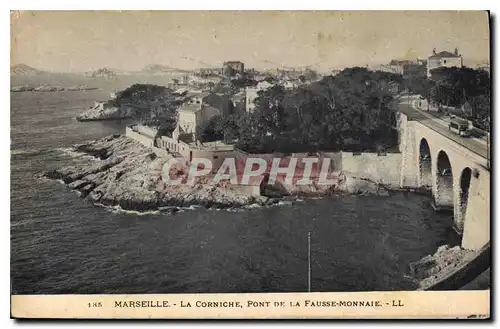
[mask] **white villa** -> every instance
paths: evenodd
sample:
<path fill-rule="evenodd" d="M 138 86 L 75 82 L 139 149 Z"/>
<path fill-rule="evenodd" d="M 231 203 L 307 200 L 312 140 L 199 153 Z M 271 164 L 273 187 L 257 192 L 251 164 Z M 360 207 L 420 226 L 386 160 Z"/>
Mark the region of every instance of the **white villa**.
<path fill-rule="evenodd" d="M 462 55 L 458 53 L 458 49 L 456 47 L 453 53 L 446 51 L 442 51 L 437 54 L 434 48 L 433 53 L 428 59 L 427 66 L 427 76 L 431 78 L 431 70 L 442 67 L 456 67 L 461 68 L 463 65 L 463 59 Z"/>

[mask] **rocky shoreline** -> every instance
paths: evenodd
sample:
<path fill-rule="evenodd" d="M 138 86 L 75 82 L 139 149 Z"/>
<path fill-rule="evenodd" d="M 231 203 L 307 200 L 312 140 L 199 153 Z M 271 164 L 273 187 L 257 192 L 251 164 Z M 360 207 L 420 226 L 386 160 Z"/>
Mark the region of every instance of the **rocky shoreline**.
<path fill-rule="evenodd" d="M 277 203 L 279 199 L 260 196 L 256 197 L 243 194 L 228 187 L 216 186 L 200 179 L 192 186 L 183 185 L 175 186 L 166 186 L 161 178 L 163 164 L 166 160 L 157 157 L 155 153 L 141 144 L 122 135 L 114 135 L 86 144 L 74 146 L 71 151 L 75 157 L 75 164 L 61 168 L 54 169 L 40 174 L 38 176 L 61 181 L 69 188 L 78 192 L 82 198 L 88 198 L 96 205 L 111 207 L 119 207 L 124 210 L 131 210 L 141 212 L 159 210 L 170 207 L 183 208 L 193 206 L 202 206 L 206 208 L 239 208 L 254 204 L 263 206 Z"/>
<path fill-rule="evenodd" d="M 226 186 L 215 185 L 207 180 L 200 179 L 193 185 L 166 186 L 162 179 L 162 169 L 165 159 L 157 157 L 152 150 L 133 140 L 122 135 L 113 135 L 89 143 L 77 145 L 70 149 L 70 153 L 74 158 L 74 164 L 62 168 L 58 168 L 36 175 L 40 178 L 46 178 L 61 181 L 70 189 L 76 191 L 83 198 L 87 198 L 95 205 L 118 211 L 131 211 L 141 213 L 153 213 L 170 214 L 187 209 L 202 207 L 210 209 L 222 209 L 235 211 L 282 204 L 292 204 L 297 201 L 297 197 L 327 197 L 347 195 L 372 195 L 387 196 L 393 191 L 407 191 L 403 189 L 396 189 L 373 182 L 365 178 L 347 176 L 341 185 L 324 190 L 315 190 L 311 187 L 306 191 L 283 191 L 282 195 L 264 196 L 251 196 Z M 463 262 L 467 263 L 475 253 L 457 247 L 440 246 L 436 253 L 425 257 L 419 261 L 409 264 L 409 275 L 418 283 L 421 289 L 431 286 L 442 279 L 443 274 L 458 269 Z M 411 191 L 425 194 L 425 191 Z"/>
<path fill-rule="evenodd" d="M 118 120 L 127 119 L 132 118 L 134 111 L 130 108 L 113 107 L 102 109 L 98 107 L 92 107 L 87 110 L 76 117 L 76 120 L 81 122 L 92 121 Z"/>
<path fill-rule="evenodd" d="M 113 135 L 85 144 L 76 145 L 70 151 L 75 158 L 74 164 L 61 168 L 54 168 L 37 176 L 61 181 L 69 188 L 78 192 L 82 198 L 88 198 L 96 205 L 108 207 L 119 207 L 124 210 L 139 211 L 153 211 L 161 209 L 182 208 L 193 206 L 222 209 L 272 205 L 289 196 L 326 196 L 348 194 L 360 195 L 364 194 L 385 196 L 389 193 L 387 189 L 378 184 L 354 177 L 348 177 L 343 185 L 320 191 L 313 188 L 306 191 L 284 191 L 281 195 L 263 196 L 254 196 L 245 194 L 228 186 L 216 185 L 209 181 L 201 178 L 192 186 L 185 185 L 171 186 L 164 184 L 162 177 L 162 167 L 166 160 L 158 157 L 152 150 L 133 140 L 122 135 Z"/>
<path fill-rule="evenodd" d="M 456 289 L 461 286 L 460 282 L 468 282 L 467 278 L 460 278 L 460 276 L 465 276 L 476 277 L 480 273 L 475 273 L 476 269 L 472 268 L 471 274 L 466 272 L 466 268 L 474 263 L 475 259 L 477 259 L 483 251 L 476 251 L 464 249 L 457 245 L 452 247 L 448 245 L 441 245 L 434 254 L 425 256 L 418 261 L 410 263 L 408 267 L 409 273 L 419 284 L 419 290 L 426 290 L 436 288 L 440 285 L 444 287 L 448 285 Z"/>

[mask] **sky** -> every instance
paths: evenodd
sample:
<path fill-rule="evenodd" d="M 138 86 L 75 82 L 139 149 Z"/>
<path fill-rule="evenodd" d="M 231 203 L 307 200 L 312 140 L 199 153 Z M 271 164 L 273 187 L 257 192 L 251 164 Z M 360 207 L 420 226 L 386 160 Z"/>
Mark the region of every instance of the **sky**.
<path fill-rule="evenodd" d="M 432 53 L 432 49 L 453 51 L 456 46 L 463 56 L 465 65 L 489 60 L 489 25 L 487 13 L 483 11 L 269 11 L 125 11 L 24 11 L 11 13 L 11 65 L 23 63 L 39 69 L 60 72 L 81 72 L 104 67 L 126 70 L 139 70 L 149 64 L 160 64 L 182 69 L 191 69 L 201 67 L 221 67 L 223 62 L 229 60 L 240 60 L 249 68 L 302 67 L 308 65 L 315 69 L 321 70 L 388 63 L 392 59 L 411 59 L 428 57 Z"/>

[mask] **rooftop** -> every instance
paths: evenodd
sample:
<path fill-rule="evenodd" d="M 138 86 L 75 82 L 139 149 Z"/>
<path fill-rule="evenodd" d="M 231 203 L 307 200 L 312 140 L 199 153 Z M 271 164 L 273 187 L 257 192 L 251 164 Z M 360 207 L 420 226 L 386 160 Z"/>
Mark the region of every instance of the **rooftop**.
<path fill-rule="evenodd" d="M 200 92 L 196 94 L 193 96 L 191 97 L 203 98 L 208 96 L 212 94 L 212 93 L 207 91 L 204 91 Z"/>
<path fill-rule="evenodd" d="M 446 51 L 441 51 L 441 52 L 434 54 L 428 58 L 456 58 L 460 57 L 459 55 Z"/>
<path fill-rule="evenodd" d="M 243 100 L 247 97 L 246 96 L 244 92 L 241 92 L 236 94 L 231 98 L 236 101 Z"/>
<path fill-rule="evenodd" d="M 188 112 L 195 113 L 201 110 L 201 104 L 184 104 L 177 110 L 180 112 Z"/>

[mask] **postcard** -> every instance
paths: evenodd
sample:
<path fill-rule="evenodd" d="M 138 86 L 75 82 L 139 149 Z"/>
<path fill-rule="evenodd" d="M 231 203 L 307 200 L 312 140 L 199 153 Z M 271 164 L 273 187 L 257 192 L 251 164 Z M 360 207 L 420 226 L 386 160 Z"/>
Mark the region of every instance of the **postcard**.
<path fill-rule="evenodd" d="M 491 277 L 490 189 L 491 147 L 490 17 L 488 11 L 11 11 L 11 189 L 11 318 L 131 319 L 392 319 L 489 318 Z"/>

